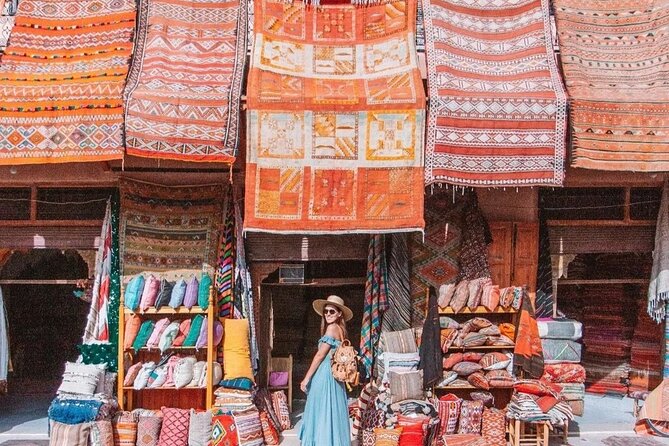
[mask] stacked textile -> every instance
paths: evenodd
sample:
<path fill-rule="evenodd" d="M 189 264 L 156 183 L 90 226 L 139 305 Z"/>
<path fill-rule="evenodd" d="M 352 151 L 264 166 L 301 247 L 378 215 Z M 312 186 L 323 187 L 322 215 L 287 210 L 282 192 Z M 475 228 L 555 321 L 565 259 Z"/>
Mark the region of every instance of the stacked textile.
<path fill-rule="evenodd" d="M 647 303 L 645 299 L 639 299 L 636 323 L 632 337 L 629 382 L 629 392 L 653 390 L 662 380 L 662 345 L 664 341 L 663 324 L 657 324 L 651 319 L 646 310 Z"/>
<path fill-rule="evenodd" d="M 124 150 L 123 137 L 123 105 L 122 94 L 127 74 L 135 22 L 135 0 L 22 0 L 19 4 L 9 46 L 5 50 L 0 66 L 0 164 L 23 164 L 53 162 L 103 161 L 122 158 Z"/>
<path fill-rule="evenodd" d="M 520 380 L 514 386 L 514 393 L 510 402 L 507 408 L 507 417 L 513 419 L 518 419 L 524 421 L 534 422 L 545 421 L 554 426 L 564 425 L 565 422 L 574 418 L 569 404 L 560 396 L 560 388 L 553 384 L 545 383 L 535 380 Z"/>

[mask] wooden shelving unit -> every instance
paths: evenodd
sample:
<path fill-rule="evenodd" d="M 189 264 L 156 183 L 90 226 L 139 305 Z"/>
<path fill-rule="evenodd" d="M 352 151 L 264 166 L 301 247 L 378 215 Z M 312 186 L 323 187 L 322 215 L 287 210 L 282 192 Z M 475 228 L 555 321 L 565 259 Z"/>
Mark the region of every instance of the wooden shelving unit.
<path fill-rule="evenodd" d="M 440 315 L 469 314 L 485 315 L 494 314 L 513 314 L 519 311 L 511 307 L 506 308 L 499 306 L 492 311 L 483 306 L 478 306 L 473 310 L 468 307 L 465 307 L 456 313 L 451 307 L 440 308 L 439 313 Z"/>
<path fill-rule="evenodd" d="M 636 284 L 647 285 L 650 279 L 630 278 L 628 279 L 558 279 L 558 285 L 596 285 L 625 284 Z"/>

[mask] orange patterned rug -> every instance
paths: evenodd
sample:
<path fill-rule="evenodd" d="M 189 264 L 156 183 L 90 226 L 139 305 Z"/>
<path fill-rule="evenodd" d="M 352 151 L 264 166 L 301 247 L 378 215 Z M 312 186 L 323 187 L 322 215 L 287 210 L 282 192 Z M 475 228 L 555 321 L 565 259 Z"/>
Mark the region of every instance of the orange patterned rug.
<path fill-rule="evenodd" d="M 307 7 L 302 1 L 258 0 L 255 4 L 255 39 L 248 85 L 248 113 L 245 230 L 290 233 L 350 233 L 410 231 L 423 229 L 423 143 L 425 98 L 415 50 L 415 0 L 392 1 L 386 4 L 361 7 L 342 5 Z"/>

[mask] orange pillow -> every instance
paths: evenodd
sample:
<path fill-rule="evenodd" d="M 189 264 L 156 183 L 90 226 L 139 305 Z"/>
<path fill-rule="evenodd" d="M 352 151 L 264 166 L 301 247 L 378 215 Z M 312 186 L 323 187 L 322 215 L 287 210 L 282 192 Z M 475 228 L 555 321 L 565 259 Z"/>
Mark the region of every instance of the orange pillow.
<path fill-rule="evenodd" d="M 506 336 L 511 339 L 515 339 L 515 327 L 513 324 L 509 323 L 502 323 L 499 325 L 499 329 L 501 334 Z"/>
<path fill-rule="evenodd" d="M 132 314 L 128 316 L 125 322 L 125 328 L 123 348 L 126 350 L 132 348 L 133 343 L 139 331 L 142 322 L 140 317 L 136 314 Z"/>
<path fill-rule="evenodd" d="M 394 429 L 374 428 L 375 446 L 399 446 L 399 440 L 403 429 L 401 426 Z"/>
<path fill-rule="evenodd" d="M 414 423 L 416 424 L 404 425 L 399 438 L 399 446 L 423 446 L 424 440 L 424 423 Z"/>

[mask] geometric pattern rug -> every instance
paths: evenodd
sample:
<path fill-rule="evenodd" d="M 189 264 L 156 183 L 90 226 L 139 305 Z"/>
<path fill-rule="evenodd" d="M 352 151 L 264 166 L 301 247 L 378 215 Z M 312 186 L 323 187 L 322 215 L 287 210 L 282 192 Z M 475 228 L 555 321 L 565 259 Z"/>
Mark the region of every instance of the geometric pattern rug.
<path fill-rule="evenodd" d="M 423 148 L 425 97 L 415 49 L 416 0 L 400 0 L 360 7 L 348 4 L 308 7 L 301 1 L 259 0 L 255 2 L 255 39 L 248 82 L 247 155 L 244 230 L 287 233 L 367 233 L 413 231 L 423 228 Z"/>

